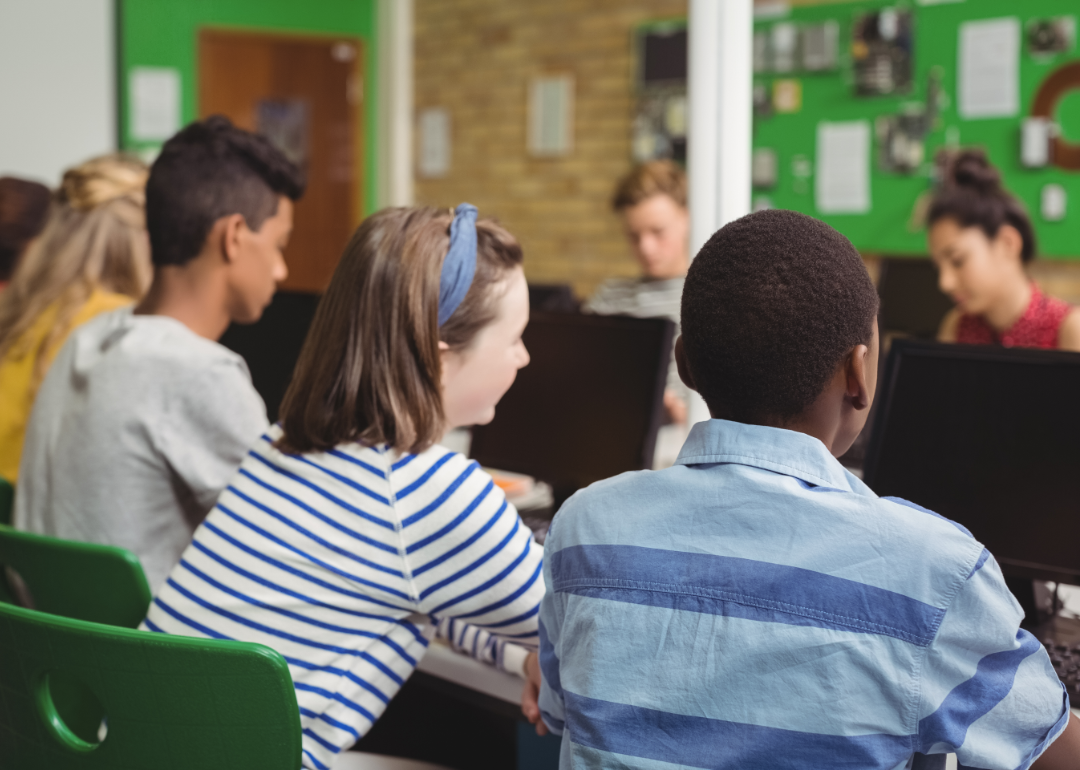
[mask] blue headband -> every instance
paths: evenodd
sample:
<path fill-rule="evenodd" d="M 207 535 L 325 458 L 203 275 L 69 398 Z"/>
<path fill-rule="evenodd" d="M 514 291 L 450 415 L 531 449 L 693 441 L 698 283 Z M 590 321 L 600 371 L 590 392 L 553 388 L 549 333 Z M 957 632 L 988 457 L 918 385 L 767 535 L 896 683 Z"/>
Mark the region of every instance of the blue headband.
<path fill-rule="evenodd" d="M 439 293 L 438 316 L 438 326 L 442 327 L 453 314 L 463 301 L 474 278 L 477 256 L 477 242 L 476 221 L 478 213 L 476 207 L 467 203 L 462 203 L 455 210 L 455 215 L 450 227 L 450 245 L 442 267 Z"/>

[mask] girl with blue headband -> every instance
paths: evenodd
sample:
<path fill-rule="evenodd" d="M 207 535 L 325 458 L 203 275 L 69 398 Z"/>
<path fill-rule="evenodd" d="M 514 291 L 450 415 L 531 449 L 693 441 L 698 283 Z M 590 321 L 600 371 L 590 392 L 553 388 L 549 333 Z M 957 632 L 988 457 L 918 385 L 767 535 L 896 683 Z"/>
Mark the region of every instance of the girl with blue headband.
<path fill-rule="evenodd" d="M 314 319 L 276 425 L 253 448 L 152 605 L 144 626 L 153 631 L 260 642 L 280 651 L 291 666 L 303 727 L 303 767 L 322 770 L 367 732 L 421 659 L 440 621 L 460 620 L 457 644 L 508 669 L 535 671 L 535 655 L 502 639 L 535 649 L 538 639 L 538 606 L 543 594 L 541 550 L 499 488 L 476 463 L 436 443 L 447 429 L 491 421 L 496 404 L 529 358 L 520 338 L 530 314 L 520 246 L 507 231 L 464 203 L 452 213 L 430 209 L 387 209 L 367 218 L 350 241 Z"/>

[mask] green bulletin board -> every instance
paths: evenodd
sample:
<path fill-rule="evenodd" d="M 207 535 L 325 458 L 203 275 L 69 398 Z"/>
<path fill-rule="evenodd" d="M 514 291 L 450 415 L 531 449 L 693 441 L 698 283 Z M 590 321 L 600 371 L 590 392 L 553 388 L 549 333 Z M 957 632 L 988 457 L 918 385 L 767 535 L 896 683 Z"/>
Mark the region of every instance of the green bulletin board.
<path fill-rule="evenodd" d="M 871 1 L 795 7 L 782 16 L 756 19 L 754 31 L 768 33 L 777 22 L 792 22 L 798 25 L 835 21 L 838 28 L 837 67 L 828 72 L 755 73 L 755 87 L 772 94 L 774 80 L 799 80 L 802 106 L 796 111 L 754 116 L 754 148 L 770 148 L 776 152 L 776 183 L 771 189 L 755 189 L 756 201 L 817 216 L 847 235 L 864 254 L 925 256 L 925 233 L 912 223 L 916 200 L 932 188 L 934 154 L 945 146 L 981 146 L 1003 174 L 1006 186 L 1026 204 L 1038 232 L 1040 256 L 1050 259 L 1080 259 L 1080 172 L 1055 167 L 1027 168 L 1020 163 L 1021 120 L 1030 114 L 1034 95 L 1047 76 L 1067 63 L 1080 61 L 1080 50 L 1074 36 L 1066 51 L 1032 56 L 1023 35 L 1033 19 L 1080 16 L 1077 0 L 952 0 L 924 0 L 920 3 Z M 1005 17 L 1019 18 L 1019 112 L 1010 118 L 962 119 L 958 111 L 958 47 L 962 22 Z M 870 211 L 863 214 L 822 214 L 816 209 L 814 180 L 817 128 L 820 121 L 852 121 L 869 120 L 871 135 Z M 913 29 L 911 90 L 899 95 L 856 97 L 851 37 L 856 20 L 867 12 L 887 8 L 911 12 Z M 925 137 L 925 161 L 909 175 L 883 169 L 879 162 L 879 142 L 874 129 L 876 120 L 926 103 L 932 71 L 940 84 L 937 114 Z M 1080 143 L 1080 90 L 1078 86 L 1059 99 L 1054 117 L 1064 140 Z M 1060 221 L 1046 221 L 1041 215 L 1042 187 L 1053 182 L 1065 188 L 1068 215 Z"/>

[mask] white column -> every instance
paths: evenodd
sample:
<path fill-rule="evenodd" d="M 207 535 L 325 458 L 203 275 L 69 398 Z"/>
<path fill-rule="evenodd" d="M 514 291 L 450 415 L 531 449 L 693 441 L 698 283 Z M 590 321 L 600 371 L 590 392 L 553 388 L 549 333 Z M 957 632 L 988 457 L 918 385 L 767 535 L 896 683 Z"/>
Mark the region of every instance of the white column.
<path fill-rule="evenodd" d="M 692 257 L 718 228 L 750 212 L 751 190 L 752 73 L 753 0 L 690 0 L 688 23 L 689 30 L 688 105 L 689 115 L 687 160 L 690 220 L 690 248 Z M 689 425 L 710 418 L 704 401 L 697 396 L 689 402 Z"/>
<path fill-rule="evenodd" d="M 413 171 L 413 57 L 414 51 L 413 0 L 379 0 L 377 7 L 378 85 L 379 141 L 376 162 L 378 178 L 379 207 L 412 205 L 414 200 Z"/>
<path fill-rule="evenodd" d="M 718 228 L 750 211 L 751 191 L 752 67 L 753 0 L 689 0 L 689 116 L 688 151 L 689 204 L 691 219 L 691 254 L 695 253 Z"/>

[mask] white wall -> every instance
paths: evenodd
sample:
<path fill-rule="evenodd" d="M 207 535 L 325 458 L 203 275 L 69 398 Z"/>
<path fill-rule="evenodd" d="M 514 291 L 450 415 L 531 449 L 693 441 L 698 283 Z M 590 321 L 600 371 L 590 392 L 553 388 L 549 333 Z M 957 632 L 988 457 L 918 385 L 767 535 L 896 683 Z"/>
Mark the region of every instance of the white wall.
<path fill-rule="evenodd" d="M 116 117 L 115 34 L 113 0 L 0 0 L 0 175 L 10 174 L 35 179 L 55 187 L 63 170 L 87 158 L 116 149 Z"/>

